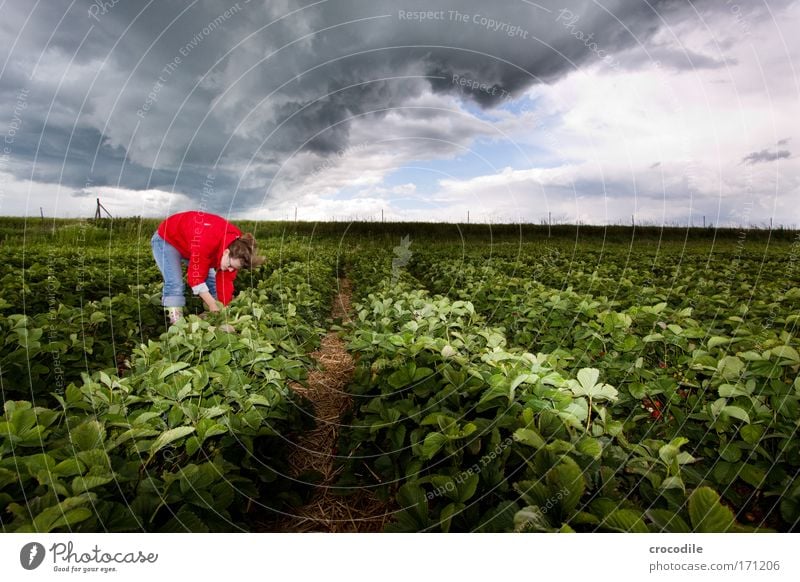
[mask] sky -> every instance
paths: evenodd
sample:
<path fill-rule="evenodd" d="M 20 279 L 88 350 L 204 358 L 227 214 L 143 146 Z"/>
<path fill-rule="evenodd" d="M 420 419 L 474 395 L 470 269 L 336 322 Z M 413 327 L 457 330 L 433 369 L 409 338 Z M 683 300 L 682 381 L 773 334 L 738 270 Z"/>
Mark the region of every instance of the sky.
<path fill-rule="evenodd" d="M 626 224 L 800 227 L 800 42 L 800 2 L 726 0 L 480 1 L 394 0 L 138 0 L 0 0 L 0 134 L 0 216 L 92 217 L 98 197 L 112 215 L 158 217 L 195 208 L 236 219 L 440 221 L 448 222 Z"/>

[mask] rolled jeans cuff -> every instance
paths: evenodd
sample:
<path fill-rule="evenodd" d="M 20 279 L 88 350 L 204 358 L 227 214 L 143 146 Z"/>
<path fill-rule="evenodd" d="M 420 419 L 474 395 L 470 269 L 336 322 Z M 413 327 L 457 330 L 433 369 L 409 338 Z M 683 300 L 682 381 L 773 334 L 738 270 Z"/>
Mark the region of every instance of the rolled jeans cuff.
<path fill-rule="evenodd" d="M 184 307 L 186 302 L 185 297 L 182 295 L 178 296 L 162 296 L 162 307 Z"/>
<path fill-rule="evenodd" d="M 209 289 L 206 283 L 203 283 L 196 285 L 191 288 L 194 295 L 198 295 L 201 293 L 205 292 L 209 292 Z"/>

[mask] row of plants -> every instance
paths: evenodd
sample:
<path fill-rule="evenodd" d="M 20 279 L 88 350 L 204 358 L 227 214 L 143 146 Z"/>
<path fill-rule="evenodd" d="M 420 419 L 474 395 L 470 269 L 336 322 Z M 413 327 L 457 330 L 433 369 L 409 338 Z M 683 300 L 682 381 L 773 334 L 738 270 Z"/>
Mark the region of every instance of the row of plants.
<path fill-rule="evenodd" d="M 476 245 L 465 248 L 462 244 L 444 244 L 415 249 L 410 268 L 437 291 L 446 294 L 459 288 L 461 275 L 473 280 L 475 273 L 469 269 L 479 268 L 484 286 L 491 287 L 493 272 L 525 280 L 533 280 L 553 290 L 566 290 L 608 299 L 623 308 L 664 302 L 677 309 L 692 307 L 704 317 L 741 303 L 758 312 L 763 305 L 769 306 L 776 296 L 795 286 L 787 276 L 787 267 L 797 263 L 798 244 L 774 243 L 770 245 L 751 243 L 698 244 L 680 245 L 664 243 L 657 245 L 571 244 L 541 243 Z M 424 275 L 417 268 L 427 272 L 434 265 L 447 265 L 448 273 L 430 272 Z"/>
<path fill-rule="evenodd" d="M 559 357 L 508 349 L 502 332 L 485 325 L 469 303 L 429 297 L 425 291 L 397 287 L 387 294 L 375 293 L 361 309 L 352 330 L 350 349 L 359 356 L 352 390 L 357 403 L 340 444 L 340 452 L 346 459 L 343 486 L 377 476 L 374 486 L 395 497 L 401 508 L 389 531 L 689 531 L 724 531 L 744 527 L 735 523 L 732 511 L 719 503 L 719 495 L 685 469 L 698 460 L 681 449 L 686 439 L 630 441 L 626 437 L 627 423 L 614 417 L 612 405 L 618 398 L 617 390 L 599 379 L 599 370 L 585 367 L 573 378 L 560 369 Z"/>
<path fill-rule="evenodd" d="M 49 405 L 53 403 L 50 392 L 62 392 L 70 382 L 79 382 L 82 374 L 103 370 L 110 370 L 121 375 L 129 368 L 131 352 L 135 346 L 151 337 L 157 337 L 165 328 L 164 317 L 160 305 L 160 290 L 154 285 L 131 287 L 128 292 L 85 303 L 77 308 L 55 302 L 49 311 L 28 315 L 6 312 L 0 320 L 0 331 L 4 339 L 0 349 L 0 378 L 5 399 L 29 399 L 40 405 Z"/>
<path fill-rule="evenodd" d="M 286 450 L 293 435 L 314 423 L 309 403 L 288 387 L 290 382 L 303 382 L 312 363 L 307 353 L 319 345 L 326 306 L 330 303 L 335 277 L 331 255 L 322 253 L 312 260 L 284 263 L 249 289 L 243 290 L 224 312 L 201 318 L 191 314 L 157 338 L 138 343 L 130 355 L 130 369 L 123 376 L 110 369 L 81 374 L 80 381 L 70 383 L 62 393 L 52 393 L 55 406 L 43 406 L 34 401 L 4 398 L 4 413 L 0 420 L 0 521 L 4 531 L 230 531 L 246 529 L 251 514 L 277 511 L 301 502 L 306 491 L 287 475 Z"/>
<path fill-rule="evenodd" d="M 797 310 L 800 306 L 800 288 L 788 286 L 783 292 L 775 292 L 769 304 L 731 305 L 724 313 L 717 309 L 710 315 L 699 306 L 677 308 L 663 302 L 625 307 L 605 296 L 595 296 L 570 290 L 556 290 L 533 280 L 506 275 L 494 267 L 467 265 L 459 268 L 429 260 L 416 271 L 437 292 L 445 285 L 454 299 L 470 299 L 491 321 L 505 329 L 514 344 L 547 351 L 568 350 L 574 354 L 578 364 L 604 365 L 616 381 L 638 381 L 630 372 L 637 359 L 659 370 L 658 374 L 673 376 L 690 368 L 687 356 L 696 359 L 706 354 L 696 352 L 702 347 L 714 355 L 726 356 L 732 351 L 743 353 L 772 349 L 776 357 L 786 351 L 786 362 L 792 362 L 798 343 L 792 332 L 798 320 Z M 774 366 L 774 362 L 758 366 L 768 376 L 782 376 L 783 368 Z M 756 314 L 769 319 L 767 326 Z"/>
<path fill-rule="evenodd" d="M 611 302 L 518 280 L 485 269 L 465 272 L 463 265 L 429 259 L 427 249 L 414 255 L 413 272 L 446 280 L 451 271 L 459 269 L 457 286 L 448 280 L 451 297 L 431 296 L 405 270 L 389 272 L 389 252 L 351 257 L 351 275 L 360 291 L 357 316 L 348 334 L 358 364 L 352 389 L 357 402 L 339 450 L 346 452 L 345 484 L 376 476 L 375 485 L 406 507 L 392 528 L 407 531 L 438 529 L 466 531 L 538 530 L 721 531 L 732 529 L 794 529 L 798 519 L 796 409 L 800 388 L 793 337 L 779 331 L 756 352 L 728 354 L 738 335 L 709 337 L 689 309 L 678 310 L 658 303 L 617 310 Z M 518 341 L 521 297 L 541 334 L 555 342 L 533 354 Z M 664 367 L 665 349 L 688 354 Z M 560 311 L 561 325 L 546 329 L 555 309 Z M 697 509 L 702 506 L 717 519 L 703 520 Z"/>
<path fill-rule="evenodd" d="M 800 410 L 799 401 L 800 340 L 794 335 L 800 304 L 800 290 L 789 282 L 765 281 L 759 293 L 738 302 L 732 292 L 724 310 L 717 295 L 695 299 L 693 307 L 675 307 L 664 302 L 623 307 L 606 297 L 553 289 L 534 281 L 506 275 L 489 266 L 466 265 L 458 273 L 451 264 L 436 264 L 425 255 L 416 257 L 420 276 L 460 282 L 457 288 L 451 284 L 453 298 L 473 297 L 477 309 L 506 331 L 513 345 L 559 355 L 572 372 L 588 365 L 599 369 L 605 378 L 619 389 L 620 397 L 614 410 L 640 425 L 633 437 L 687 438 L 687 451 L 701 460 L 692 467 L 716 486 L 747 522 L 789 529 L 798 520 L 796 478 L 800 468 L 800 446 L 795 437 Z M 716 283 L 720 289 L 728 284 L 724 280 Z M 491 287 L 482 282 L 489 276 Z M 771 290 L 768 302 L 763 298 Z"/>
<path fill-rule="evenodd" d="M 0 288 L 7 290 L 0 307 L 29 315 L 46 312 L 53 308 L 53 302 L 76 308 L 89 301 L 95 301 L 122 293 L 129 293 L 131 286 L 145 286 L 162 281 L 149 248 L 142 245 L 120 244 L 104 247 L 75 241 L 71 244 L 62 246 L 34 244 L 4 248 L 6 259 L 0 269 Z"/>
<path fill-rule="evenodd" d="M 76 240 L 65 246 L 44 245 L 39 243 L 4 248 L 4 260 L 0 268 L 0 288 L 7 291 L 0 300 L 0 310 L 31 315 L 48 312 L 57 304 L 79 308 L 88 302 L 130 293 L 131 287 L 149 289 L 151 284 L 160 284 L 162 279 L 152 255 L 148 236 L 131 241 L 123 240 L 103 246 Z M 275 266 L 295 262 L 307 263 L 311 249 L 307 240 L 294 239 L 268 239 L 261 241 L 260 250 L 266 259 L 266 267 L 239 273 L 238 288 L 251 287 L 270 274 Z M 192 296 L 187 289 L 187 298 Z"/>
<path fill-rule="evenodd" d="M 160 276 L 150 257 L 148 264 L 151 279 L 159 281 L 141 285 L 142 272 L 134 268 L 143 250 L 134 245 L 113 248 L 114 263 L 102 264 L 109 261 L 101 249 L 91 249 L 95 261 L 86 272 L 68 268 L 74 258 L 63 252 L 36 247 L 25 249 L 27 261 L 36 261 L 23 271 L 5 275 L 0 287 L 7 290 L 0 302 L 0 327 L 4 340 L 0 348 L 0 381 L 7 398 L 35 399 L 37 404 L 46 405 L 53 404 L 48 393 L 63 390 L 68 383 L 79 381 L 82 373 L 111 369 L 122 375 L 130 367 L 130 353 L 136 345 L 159 335 L 165 328 L 165 320 L 160 306 Z M 299 286 L 304 281 L 313 289 L 315 284 L 328 292 L 331 283 L 312 273 L 308 246 L 297 241 L 289 241 L 267 248 L 267 265 L 253 271 L 241 272 L 237 282 L 237 289 L 252 288 L 264 280 L 272 291 L 267 301 L 284 309 L 290 295 L 306 320 L 321 321 L 326 303 Z M 204 312 L 203 304 L 186 289 L 188 310 L 195 313 Z M 320 259 L 327 265 L 336 262 L 333 253 L 321 250 Z M 105 280 L 113 281 L 115 288 L 103 288 Z M 98 275 L 94 279 L 86 275 L 90 271 Z M 13 257 L 22 258 L 20 249 Z"/>

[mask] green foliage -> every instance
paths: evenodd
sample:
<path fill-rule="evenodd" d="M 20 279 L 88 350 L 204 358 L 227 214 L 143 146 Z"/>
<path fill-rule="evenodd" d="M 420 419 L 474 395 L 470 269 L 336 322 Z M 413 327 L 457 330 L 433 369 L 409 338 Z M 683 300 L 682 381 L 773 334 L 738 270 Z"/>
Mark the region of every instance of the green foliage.
<path fill-rule="evenodd" d="M 243 529 L 255 499 L 262 507 L 278 509 L 298 500 L 285 463 L 288 437 L 310 425 L 309 403 L 289 388 L 289 381 L 303 381 L 312 363 L 307 353 L 319 345 L 323 312 L 327 312 L 334 280 L 332 255 L 327 254 L 308 264 L 292 261 L 274 268 L 242 291 L 226 310 L 203 319 L 191 315 L 157 335 L 162 311 L 151 295 L 143 305 L 124 293 L 85 304 L 82 310 L 59 304 L 56 311 L 65 318 L 49 325 L 49 314 L 22 316 L 13 314 L 2 320 L 8 331 L 2 363 L 3 381 L 15 362 L 23 369 L 57 357 L 66 386 L 61 390 L 34 374 L 29 387 L 16 391 L 29 399 L 6 399 L 0 423 L 0 523 L 4 531 L 226 531 Z M 111 319 L 115 326 L 108 328 L 112 344 L 120 329 L 127 334 L 128 363 L 122 373 L 98 356 Z M 142 341 L 126 315 L 140 309 L 154 317 L 149 339 Z M 68 369 L 69 357 L 80 350 L 98 366 L 90 373 L 80 364 Z M 71 344 L 58 339 L 73 334 Z M 70 326 L 73 320 L 91 329 Z"/>
<path fill-rule="evenodd" d="M 340 269 L 345 268 L 357 294 L 353 321 L 340 327 L 357 362 L 350 390 L 356 403 L 344 420 L 339 445 L 342 487 L 374 487 L 398 505 L 390 531 L 682 532 L 793 530 L 800 519 L 800 441 L 795 438 L 800 409 L 800 342 L 796 336 L 800 289 L 785 277 L 789 246 L 771 244 L 766 251 L 749 245 L 682 243 L 631 247 L 608 244 L 508 241 L 508 228 L 487 245 L 448 244 L 442 230 L 393 224 L 379 233 L 374 225 L 325 225 L 309 233 L 299 224 L 247 225 L 246 229 L 277 236 L 261 247 L 268 254 L 266 265 L 237 279 L 238 298 L 221 314 L 202 319 L 191 315 L 166 332 L 160 305 L 160 278 L 147 245 L 155 222 L 132 220 L 58 226 L 35 234 L 26 247 L 7 245 L 0 283 L 6 292 L 0 302 L 0 376 L 5 401 L 0 424 L 0 523 L 4 531 L 227 531 L 245 528 L 253 499 L 276 510 L 298 501 L 297 485 L 285 479 L 286 441 L 309 424 L 308 404 L 288 387 L 305 379 L 312 364 L 308 354 L 320 345 Z M 197 299 L 189 296 L 189 313 L 198 309 Z M 417 234 L 439 244 L 419 244 Z"/>
<path fill-rule="evenodd" d="M 556 245 L 471 247 L 442 244 L 433 246 L 415 245 L 406 269 L 392 278 L 388 249 L 353 250 L 349 258 L 352 278 L 360 291 L 357 315 L 347 333 L 358 363 L 351 388 L 358 402 L 339 445 L 346 459 L 342 480 L 348 486 L 371 474 L 388 495 L 396 495 L 401 509 L 391 530 L 494 531 L 709 531 L 791 529 L 798 519 L 794 480 L 800 467 L 799 445 L 792 438 L 800 412 L 798 341 L 793 332 L 797 319 L 786 315 L 800 306 L 800 295 L 780 278 L 781 255 L 739 254 L 738 264 L 722 256 L 709 277 L 708 256 L 681 248 L 674 266 L 656 267 L 652 255 L 601 260 L 595 250 L 565 253 Z M 735 279 L 748 291 L 747 304 L 736 304 Z M 409 491 L 425 493 L 425 503 L 408 503 Z M 752 275 L 760 276 L 757 294 Z M 467 484 L 468 499 L 459 497 Z M 775 268 L 763 269 L 765 259 Z"/>

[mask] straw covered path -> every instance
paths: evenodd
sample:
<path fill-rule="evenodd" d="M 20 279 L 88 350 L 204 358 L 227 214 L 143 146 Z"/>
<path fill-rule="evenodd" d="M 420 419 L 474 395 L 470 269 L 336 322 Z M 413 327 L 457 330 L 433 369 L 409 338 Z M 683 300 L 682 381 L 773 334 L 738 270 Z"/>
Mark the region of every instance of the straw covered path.
<path fill-rule="evenodd" d="M 334 465 L 338 436 L 342 415 L 351 408 L 352 400 L 346 389 L 353 376 L 354 364 L 352 356 L 347 352 L 345 342 L 331 329 L 321 341 L 321 348 L 311 354 L 321 369 L 310 372 L 306 387 L 295 383 L 290 387 L 313 402 L 316 428 L 300 435 L 289 455 L 292 476 L 297 477 L 312 470 L 323 476 L 308 504 L 292 509 L 293 516 L 284 516 L 265 527 L 274 532 L 379 532 L 391 516 L 386 502 L 377 499 L 369 489 L 361 489 L 343 496 L 343 490 L 334 488 L 337 475 Z M 351 304 L 351 284 L 347 278 L 341 278 L 331 314 L 334 321 L 346 323 L 350 320 Z"/>

